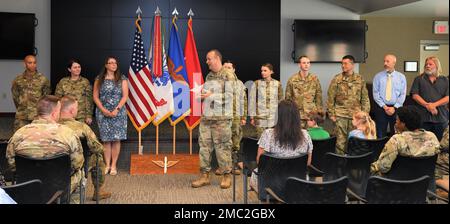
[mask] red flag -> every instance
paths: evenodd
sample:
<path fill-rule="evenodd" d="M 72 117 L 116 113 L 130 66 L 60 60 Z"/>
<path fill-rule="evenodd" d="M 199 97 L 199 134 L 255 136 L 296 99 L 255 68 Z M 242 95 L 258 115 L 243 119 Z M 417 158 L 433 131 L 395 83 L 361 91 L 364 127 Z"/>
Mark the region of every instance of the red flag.
<path fill-rule="evenodd" d="M 201 114 L 201 101 L 200 97 L 202 86 L 204 82 L 195 42 L 192 26 L 192 18 L 190 18 L 188 22 L 188 28 L 185 45 L 184 54 L 185 56 L 186 70 L 188 77 L 190 90 L 190 104 L 191 110 L 190 115 L 185 118 L 184 120 L 187 127 L 190 130 L 194 129 L 200 122 Z"/>
<path fill-rule="evenodd" d="M 154 25 L 154 30 L 152 44 L 153 49 L 152 50 L 152 57 L 153 55 L 152 62 L 152 68 L 153 74 L 157 77 L 161 77 L 162 73 L 162 50 L 161 29 L 161 17 L 158 13 L 154 18 L 153 27 Z"/>

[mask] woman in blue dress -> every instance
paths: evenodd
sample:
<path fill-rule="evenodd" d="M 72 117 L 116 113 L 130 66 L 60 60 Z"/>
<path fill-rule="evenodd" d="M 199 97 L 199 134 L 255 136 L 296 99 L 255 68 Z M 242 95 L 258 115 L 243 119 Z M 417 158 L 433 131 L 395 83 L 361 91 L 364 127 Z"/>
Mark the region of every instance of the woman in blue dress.
<path fill-rule="evenodd" d="M 127 118 L 126 109 L 124 106 L 128 97 L 128 85 L 127 78 L 120 74 L 117 58 L 112 57 L 108 57 L 100 74 L 96 78 L 94 85 L 93 96 L 96 107 L 96 117 L 100 133 L 100 139 L 102 140 L 104 148 L 104 157 L 106 165 L 105 174 L 116 175 L 117 173 L 117 160 L 119 156 L 121 146 L 120 141 L 126 139 L 127 129 Z"/>

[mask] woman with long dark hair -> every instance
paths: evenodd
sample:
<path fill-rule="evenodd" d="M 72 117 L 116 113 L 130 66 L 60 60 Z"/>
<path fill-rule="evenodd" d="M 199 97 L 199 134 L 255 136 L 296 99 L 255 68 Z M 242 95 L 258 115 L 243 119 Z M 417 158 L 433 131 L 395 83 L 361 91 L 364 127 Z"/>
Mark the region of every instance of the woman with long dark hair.
<path fill-rule="evenodd" d="M 117 58 L 112 57 L 108 57 L 105 61 L 104 66 L 94 82 L 94 101 L 97 106 L 96 113 L 96 117 L 100 133 L 100 139 L 102 140 L 104 147 L 104 155 L 106 167 L 105 170 L 105 174 L 116 175 L 117 173 L 117 166 L 116 166 L 120 151 L 120 141 L 126 139 L 127 129 L 127 119 L 126 110 L 124 106 L 128 98 L 128 85 L 127 78 L 119 73 Z"/>
<path fill-rule="evenodd" d="M 265 153 L 270 153 L 280 157 L 293 157 L 307 153 L 308 155 L 307 165 L 311 164 L 313 146 L 311 138 L 306 130 L 300 128 L 301 121 L 297 106 L 294 101 L 284 100 L 279 103 L 278 107 L 277 122 L 273 128 L 265 130 L 258 142 L 259 147 L 256 160 L 258 164 L 261 155 Z M 257 190 L 257 177 L 253 172 L 250 184 Z"/>

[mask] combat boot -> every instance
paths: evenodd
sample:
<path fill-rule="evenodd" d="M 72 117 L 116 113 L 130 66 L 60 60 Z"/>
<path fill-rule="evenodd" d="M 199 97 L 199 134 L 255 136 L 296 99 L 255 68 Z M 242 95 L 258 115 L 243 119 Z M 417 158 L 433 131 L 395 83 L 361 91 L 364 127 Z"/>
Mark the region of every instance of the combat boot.
<path fill-rule="evenodd" d="M 99 200 L 106 199 L 110 197 L 111 197 L 111 192 L 104 191 L 104 188 L 102 187 L 101 186 L 99 190 L 94 190 L 94 193 L 92 199 L 94 201 L 98 200 L 97 199 L 97 193 L 98 195 Z"/>
<path fill-rule="evenodd" d="M 216 175 L 220 176 L 224 174 L 223 173 L 222 169 L 218 168 L 217 170 L 216 168 L 215 175 Z"/>
<path fill-rule="evenodd" d="M 221 181 L 220 186 L 222 189 L 226 189 L 230 187 L 231 185 L 231 177 L 230 173 L 225 173 L 227 174 L 224 174 Z"/>
<path fill-rule="evenodd" d="M 197 188 L 208 185 L 210 184 L 209 175 L 209 173 L 202 173 L 200 178 L 192 182 L 192 186 L 193 188 Z"/>

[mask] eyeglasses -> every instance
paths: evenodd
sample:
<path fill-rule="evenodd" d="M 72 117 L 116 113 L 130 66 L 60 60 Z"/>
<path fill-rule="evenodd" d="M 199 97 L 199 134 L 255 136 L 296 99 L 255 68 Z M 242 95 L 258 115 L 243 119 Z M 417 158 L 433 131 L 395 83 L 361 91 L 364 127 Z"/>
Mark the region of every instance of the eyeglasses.
<path fill-rule="evenodd" d="M 107 64 L 117 64 L 117 62 L 107 62 Z"/>

